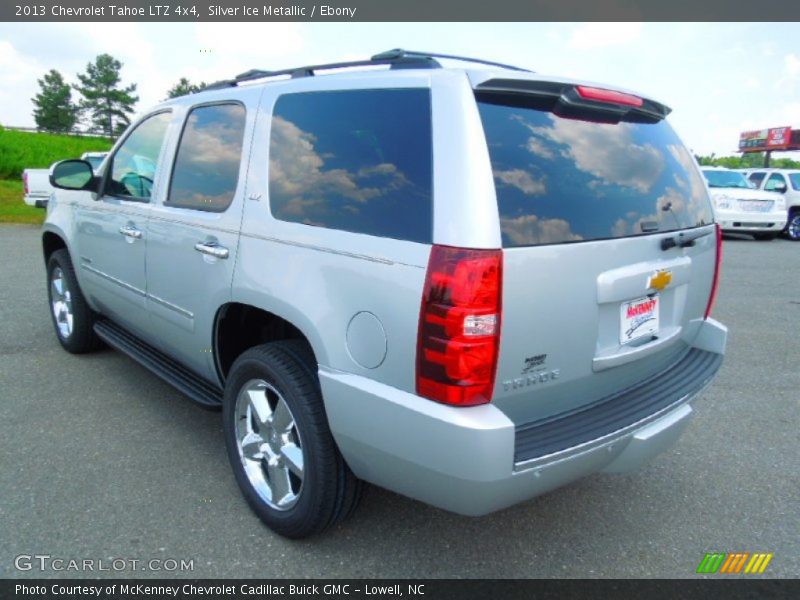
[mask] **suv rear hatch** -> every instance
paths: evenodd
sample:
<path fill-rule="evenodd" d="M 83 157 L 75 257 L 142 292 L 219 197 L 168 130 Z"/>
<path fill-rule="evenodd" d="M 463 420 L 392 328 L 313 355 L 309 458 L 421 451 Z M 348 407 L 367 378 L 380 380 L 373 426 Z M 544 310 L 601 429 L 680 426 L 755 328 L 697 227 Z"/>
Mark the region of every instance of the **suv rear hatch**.
<path fill-rule="evenodd" d="M 694 159 L 664 119 L 669 109 L 655 102 L 624 93 L 560 82 L 492 79 L 477 86 L 475 91 L 494 174 L 503 243 L 502 327 L 493 402 L 519 425 L 580 409 L 650 379 L 686 358 L 696 327 L 706 315 L 716 268 L 717 242 L 708 194 Z"/>

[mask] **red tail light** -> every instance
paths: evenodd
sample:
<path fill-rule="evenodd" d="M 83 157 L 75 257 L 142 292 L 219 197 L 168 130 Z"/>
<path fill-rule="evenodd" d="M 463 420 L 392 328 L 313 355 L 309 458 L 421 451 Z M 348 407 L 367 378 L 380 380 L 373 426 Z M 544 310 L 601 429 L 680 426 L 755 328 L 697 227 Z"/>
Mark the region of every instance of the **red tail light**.
<path fill-rule="evenodd" d="M 577 94 L 585 99 L 637 107 L 643 106 L 643 99 L 633 95 L 617 91 L 591 87 L 583 86 L 576 86 Z"/>
<path fill-rule="evenodd" d="M 422 299 L 418 333 L 416 385 L 418 395 L 447 404 L 465 406 L 487 403 L 491 401 L 494 386 L 499 344 L 501 314 L 502 250 L 477 250 L 440 246 L 432 246 Z"/>
<path fill-rule="evenodd" d="M 23 176 L 22 176 L 24 187 L 24 193 L 25 195 L 29 194 L 28 175 L 26 172 L 23 172 Z"/>
<path fill-rule="evenodd" d="M 716 254 L 715 267 L 711 290 L 704 318 L 707 319 L 710 315 L 714 305 L 717 293 L 722 259 L 722 232 L 719 224 L 715 224 L 716 232 Z"/>

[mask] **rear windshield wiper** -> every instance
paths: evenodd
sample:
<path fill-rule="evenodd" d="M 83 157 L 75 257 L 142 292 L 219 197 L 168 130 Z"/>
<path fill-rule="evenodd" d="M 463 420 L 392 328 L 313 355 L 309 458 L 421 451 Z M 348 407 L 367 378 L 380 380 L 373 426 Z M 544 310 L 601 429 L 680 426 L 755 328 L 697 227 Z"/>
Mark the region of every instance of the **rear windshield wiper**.
<path fill-rule="evenodd" d="M 682 232 L 675 236 L 668 237 L 661 239 L 661 248 L 665 251 L 674 247 L 678 247 L 682 248 L 694 246 L 696 240 L 711 234 L 715 230 L 711 229 L 712 230 L 707 230 L 688 232 Z"/>

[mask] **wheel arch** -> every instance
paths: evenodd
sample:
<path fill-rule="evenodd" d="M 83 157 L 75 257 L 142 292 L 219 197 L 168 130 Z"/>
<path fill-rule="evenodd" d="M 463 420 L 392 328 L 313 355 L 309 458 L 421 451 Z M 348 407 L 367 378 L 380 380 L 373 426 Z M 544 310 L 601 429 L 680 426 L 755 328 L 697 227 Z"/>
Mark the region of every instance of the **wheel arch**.
<path fill-rule="evenodd" d="M 309 333 L 314 330 L 310 324 L 296 317 L 292 318 L 285 312 L 247 303 L 232 301 L 219 307 L 215 315 L 213 331 L 213 348 L 215 364 L 220 381 L 225 381 L 236 358 L 245 351 L 260 344 L 289 339 L 299 339 L 305 342 L 311 351 L 317 364 L 323 363 L 326 356 L 322 343 L 318 336 Z"/>
<path fill-rule="evenodd" d="M 42 245 L 44 261 L 46 265 L 50 257 L 54 252 L 60 249 L 66 249 L 71 254 L 69 247 L 66 241 L 66 236 L 59 230 L 46 229 L 42 234 Z"/>

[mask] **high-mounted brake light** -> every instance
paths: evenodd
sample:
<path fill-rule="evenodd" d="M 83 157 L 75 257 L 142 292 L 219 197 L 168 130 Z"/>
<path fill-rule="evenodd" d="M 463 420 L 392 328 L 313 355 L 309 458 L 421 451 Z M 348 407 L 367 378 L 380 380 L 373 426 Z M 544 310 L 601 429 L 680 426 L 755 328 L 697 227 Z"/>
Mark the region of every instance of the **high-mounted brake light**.
<path fill-rule="evenodd" d="M 720 271 L 722 260 L 722 253 L 723 249 L 722 244 L 722 231 L 719 224 L 715 224 L 716 232 L 716 253 L 714 274 L 708 302 L 704 317 L 705 319 L 709 318 L 715 302 L 718 289 Z"/>
<path fill-rule="evenodd" d="M 616 104 L 638 107 L 643 106 L 643 99 L 629 94 L 612 90 L 583 86 L 576 86 L 576 90 L 579 96 L 585 99 Z"/>
<path fill-rule="evenodd" d="M 418 395 L 450 405 L 467 406 L 487 403 L 491 401 L 495 381 L 501 320 L 502 250 L 477 250 L 440 246 L 432 246 L 422 299 L 418 331 L 416 386 Z"/>

